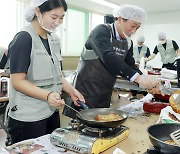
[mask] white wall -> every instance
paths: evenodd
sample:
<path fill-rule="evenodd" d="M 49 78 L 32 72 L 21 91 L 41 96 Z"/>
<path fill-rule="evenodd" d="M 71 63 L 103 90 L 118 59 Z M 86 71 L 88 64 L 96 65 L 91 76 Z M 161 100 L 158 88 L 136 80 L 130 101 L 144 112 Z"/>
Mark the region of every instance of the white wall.
<path fill-rule="evenodd" d="M 143 33 L 146 39 L 145 43 L 150 49 L 152 54 L 154 48 L 158 42 L 157 35 L 158 33 L 163 31 L 166 33 L 167 37 L 167 39 L 172 39 L 176 41 L 180 48 L 180 11 L 175 11 L 177 12 L 170 12 L 154 13 L 148 14 L 148 18 L 146 24 L 143 28 L 143 32 L 141 32 L 142 35 Z M 159 54 L 158 52 L 157 56 L 151 61 L 147 63 L 154 67 L 161 67 L 162 65 L 161 58 Z"/>
<path fill-rule="evenodd" d="M 6 47 L 7 48 L 9 43 L 12 39 L 16 33 L 16 26 L 15 26 L 10 23 L 16 23 L 17 18 L 16 15 L 16 7 L 13 6 L 16 6 L 16 1 L 8 0 L 1 2 L 0 17 L 1 21 L 0 28 L 0 46 Z M 10 12 L 6 11 L 8 10 L 12 10 Z M 12 5 L 9 5 L 10 4 Z M 7 6 L 9 7 L 6 7 Z"/>

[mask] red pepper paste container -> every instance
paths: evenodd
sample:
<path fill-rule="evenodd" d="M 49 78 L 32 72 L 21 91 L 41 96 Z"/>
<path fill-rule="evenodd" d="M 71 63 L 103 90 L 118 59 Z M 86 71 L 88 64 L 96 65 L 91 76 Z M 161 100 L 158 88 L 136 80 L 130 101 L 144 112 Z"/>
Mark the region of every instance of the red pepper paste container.
<path fill-rule="evenodd" d="M 155 113 L 160 113 L 163 108 L 166 108 L 164 107 L 171 105 L 169 103 L 157 102 L 144 102 L 143 106 L 143 110 L 146 112 Z"/>

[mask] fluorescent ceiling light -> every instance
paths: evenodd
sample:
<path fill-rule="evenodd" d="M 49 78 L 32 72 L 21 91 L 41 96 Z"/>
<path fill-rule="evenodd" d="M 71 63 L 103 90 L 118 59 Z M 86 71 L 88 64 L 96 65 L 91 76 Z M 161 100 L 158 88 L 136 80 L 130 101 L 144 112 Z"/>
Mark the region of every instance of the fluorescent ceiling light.
<path fill-rule="evenodd" d="M 116 8 L 118 5 L 115 4 L 104 0 L 89 0 L 99 4 L 109 7 L 114 8 Z"/>

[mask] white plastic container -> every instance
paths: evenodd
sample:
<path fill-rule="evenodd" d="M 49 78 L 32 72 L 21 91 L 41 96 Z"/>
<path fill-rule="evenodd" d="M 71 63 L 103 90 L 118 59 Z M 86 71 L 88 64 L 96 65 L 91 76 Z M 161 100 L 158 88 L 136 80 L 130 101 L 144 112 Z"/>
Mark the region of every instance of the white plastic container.
<path fill-rule="evenodd" d="M 171 70 L 164 68 L 163 67 L 161 71 L 161 75 L 163 78 L 172 79 L 176 79 L 177 77 L 177 71 Z"/>

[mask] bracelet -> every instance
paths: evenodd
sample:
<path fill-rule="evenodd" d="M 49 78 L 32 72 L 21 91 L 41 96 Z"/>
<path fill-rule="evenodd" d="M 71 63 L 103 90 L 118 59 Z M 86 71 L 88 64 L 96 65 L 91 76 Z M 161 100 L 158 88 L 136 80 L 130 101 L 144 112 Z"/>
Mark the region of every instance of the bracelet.
<path fill-rule="evenodd" d="M 48 93 L 47 98 L 47 102 L 48 100 L 48 98 L 51 93 L 54 93 L 52 91 Z"/>

